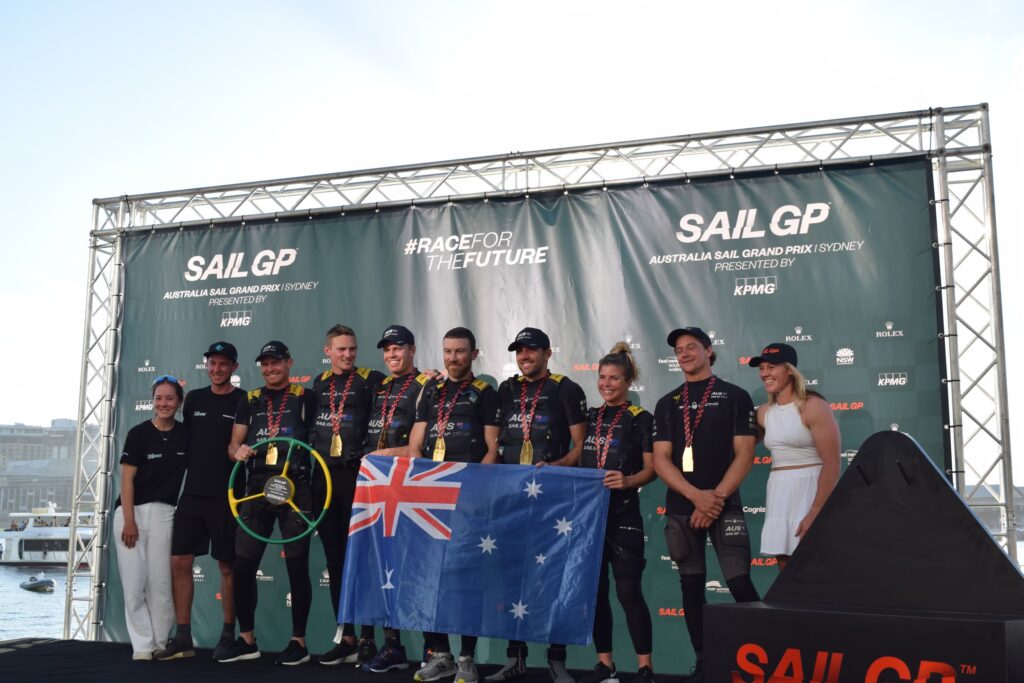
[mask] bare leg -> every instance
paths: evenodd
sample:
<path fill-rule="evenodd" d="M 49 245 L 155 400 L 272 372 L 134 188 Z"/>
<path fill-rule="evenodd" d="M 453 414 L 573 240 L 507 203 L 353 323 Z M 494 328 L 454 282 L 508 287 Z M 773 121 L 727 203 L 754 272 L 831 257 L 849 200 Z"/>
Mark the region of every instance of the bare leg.
<path fill-rule="evenodd" d="M 194 560 L 194 555 L 171 555 L 172 589 L 176 620 L 178 624 L 189 624 L 194 592 L 194 587 L 192 573 L 192 568 Z"/>

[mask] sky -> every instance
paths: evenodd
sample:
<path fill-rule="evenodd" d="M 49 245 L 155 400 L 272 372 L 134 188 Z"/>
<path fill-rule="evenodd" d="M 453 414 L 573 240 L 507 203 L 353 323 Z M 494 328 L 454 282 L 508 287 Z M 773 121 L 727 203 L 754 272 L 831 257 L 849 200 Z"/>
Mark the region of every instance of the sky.
<path fill-rule="evenodd" d="M 12 372 L 0 391 L 0 423 L 49 424 L 50 419 L 77 416 L 92 198 L 587 144 L 989 102 L 1007 350 L 1022 348 L 1024 321 L 1012 307 L 1024 294 L 1024 270 L 1014 266 L 1024 246 L 1017 191 L 1024 179 L 1024 66 L 1024 3 L 1007 1 L 949 2 L 552 2 L 318 2 L 217 1 L 161 3 L 0 0 L 0 189 L 6 264 L 0 271 L 0 312 L 8 325 L 0 349 Z M 1011 425 L 1024 389 L 1024 361 L 1008 355 Z M 1015 426 L 1011 441 L 1024 447 L 1024 425 Z"/>

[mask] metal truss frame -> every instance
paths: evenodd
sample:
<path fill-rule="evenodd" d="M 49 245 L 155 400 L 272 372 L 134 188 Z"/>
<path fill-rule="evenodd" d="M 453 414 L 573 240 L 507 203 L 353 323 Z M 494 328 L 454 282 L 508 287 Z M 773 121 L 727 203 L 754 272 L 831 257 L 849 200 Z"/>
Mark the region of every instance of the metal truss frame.
<path fill-rule="evenodd" d="M 528 196 L 532 192 L 565 192 L 647 182 L 771 172 L 791 168 L 819 167 L 927 155 L 932 161 L 936 192 L 935 207 L 944 312 L 945 375 L 950 419 L 946 429 L 955 464 L 950 473 L 959 492 L 976 508 L 997 508 L 1000 521 L 991 532 L 1015 560 L 1012 476 L 988 108 L 983 104 L 565 148 L 108 198 L 95 200 L 83 359 L 80 425 L 96 425 L 100 438 L 90 438 L 81 426 L 74 496 L 76 510 L 97 512 L 94 540 L 70 567 L 65 636 L 94 637 L 102 581 L 104 493 L 113 467 L 112 433 L 121 297 L 120 243 L 124 234 L 205 225 L 215 229 L 244 225 L 246 221 L 289 218 L 495 198 Z M 71 596 L 74 579 L 88 576 L 91 587 L 87 598 Z"/>

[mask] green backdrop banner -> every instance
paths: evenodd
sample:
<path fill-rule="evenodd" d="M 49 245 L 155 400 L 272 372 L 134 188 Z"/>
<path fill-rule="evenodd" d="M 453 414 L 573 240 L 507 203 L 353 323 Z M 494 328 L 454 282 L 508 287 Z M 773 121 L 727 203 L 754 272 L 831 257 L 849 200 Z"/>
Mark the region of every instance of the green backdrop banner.
<path fill-rule="evenodd" d="M 830 399 L 840 426 L 845 464 L 868 435 L 884 428 L 909 432 L 945 468 L 949 457 L 943 431 L 942 359 L 930 164 L 921 158 L 902 162 L 629 187 L 358 213 L 343 216 L 133 234 L 125 238 L 124 320 L 117 383 L 116 440 L 118 449 L 130 427 L 151 415 L 150 383 L 158 373 L 171 373 L 187 382 L 186 390 L 207 384 L 202 353 L 213 340 L 227 339 L 240 349 L 239 385 L 250 389 L 262 384 L 254 358 L 260 345 L 271 338 L 286 341 L 295 356 L 294 381 L 306 382 L 330 365 L 322 353 L 323 333 L 337 321 L 354 327 L 361 338 L 360 365 L 384 369 L 375 344 L 387 324 L 401 323 L 415 331 L 418 367 L 441 367 L 442 334 L 456 324 L 474 329 L 481 351 L 475 370 L 495 384 L 516 371 L 514 356 L 505 349 L 520 327 L 536 326 L 548 331 L 553 344 L 552 370 L 576 379 L 596 405 L 596 361 L 619 339 L 631 344 L 643 372 L 630 398 L 648 409 L 683 380 L 665 336 L 674 327 L 697 324 L 713 337 L 717 374 L 750 390 L 757 404 L 766 398 L 755 371 L 745 361 L 771 341 L 793 344 L 810 386 Z M 663 485 L 655 482 L 642 493 L 648 539 L 644 590 L 655 621 L 655 669 L 687 672 L 693 658 L 685 634 L 678 583 L 662 534 Z M 284 648 L 289 632 L 287 579 L 279 552 L 269 552 L 262 563 L 257 633 L 265 649 Z M 753 579 L 763 593 L 776 575 L 772 561 L 757 557 L 770 457 L 759 446 L 755 468 L 741 489 L 754 544 Z M 216 563 L 207 556 L 197 560 L 193 631 L 205 647 L 215 642 L 221 621 Z M 326 651 L 335 629 L 320 541 L 314 539 L 311 563 L 315 592 L 309 630 L 312 651 Z M 127 641 L 114 550 L 110 551 L 101 630 L 105 639 Z M 618 663 L 629 669 L 632 649 L 621 612 L 616 612 Z M 706 585 L 710 602 L 731 599 L 713 560 Z M 505 643 L 482 641 L 478 654 L 482 662 L 503 660 Z M 589 668 L 595 659 L 591 648 L 572 648 L 570 665 Z M 418 653 L 419 634 L 408 634 L 410 657 Z M 532 657 L 541 662 L 544 648 L 534 647 Z"/>

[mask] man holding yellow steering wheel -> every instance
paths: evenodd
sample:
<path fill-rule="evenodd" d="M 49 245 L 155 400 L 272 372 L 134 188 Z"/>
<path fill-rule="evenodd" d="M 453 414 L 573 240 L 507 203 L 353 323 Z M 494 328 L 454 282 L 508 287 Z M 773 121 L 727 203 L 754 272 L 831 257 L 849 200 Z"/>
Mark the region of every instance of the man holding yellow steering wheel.
<path fill-rule="evenodd" d="M 246 494 L 238 505 L 240 522 L 263 538 L 271 535 L 275 519 L 283 537 L 295 540 L 283 545 L 292 598 L 292 637 L 277 660 L 278 664 L 297 665 L 310 660 L 305 644 L 305 632 L 312 596 L 308 567 L 309 539 L 308 533 L 311 502 L 310 485 L 310 460 L 308 451 L 264 441 L 284 437 L 306 442 L 315 416 L 315 396 L 300 385 L 289 383 L 292 360 L 287 346 L 279 341 L 270 341 L 262 347 L 257 358 L 265 383 L 264 387 L 249 392 L 237 408 L 228 455 L 234 461 L 244 463 L 246 471 Z M 254 624 L 257 601 L 256 573 L 267 543 L 238 528 L 233 567 L 235 600 L 240 636 L 218 662 L 232 662 L 259 658 L 261 654 L 255 641 Z M 271 479 L 276 483 L 291 481 L 293 490 L 276 499 L 269 494 Z"/>

